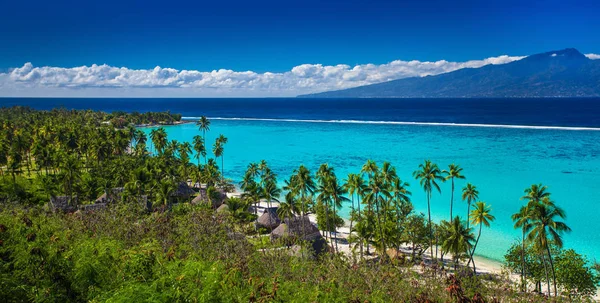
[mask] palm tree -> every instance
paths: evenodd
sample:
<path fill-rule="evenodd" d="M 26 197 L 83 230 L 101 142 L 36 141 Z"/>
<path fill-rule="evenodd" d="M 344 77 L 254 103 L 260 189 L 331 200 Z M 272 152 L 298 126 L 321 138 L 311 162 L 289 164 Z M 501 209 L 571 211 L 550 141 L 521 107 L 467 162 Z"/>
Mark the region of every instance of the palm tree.
<path fill-rule="evenodd" d="M 224 150 L 222 145 L 221 141 L 217 139 L 214 144 L 213 147 L 213 153 L 215 156 L 215 158 L 218 158 L 222 156 Z M 223 167 L 221 167 L 221 174 L 223 178 Z"/>
<path fill-rule="evenodd" d="M 228 141 L 228 140 L 225 136 L 221 134 L 216 140 L 216 142 L 218 142 L 220 146 L 220 152 L 222 163 L 221 168 L 223 177 L 224 175 L 223 171 L 224 169 L 224 146 Z M 219 156 L 214 155 L 217 157 Z"/>
<path fill-rule="evenodd" d="M 361 173 L 366 173 L 369 177 L 371 176 L 379 170 L 374 160 L 369 159 L 362 167 L 361 169 Z"/>
<path fill-rule="evenodd" d="M 395 178 L 391 186 L 392 201 L 394 205 L 397 215 L 397 231 L 400 232 L 401 228 L 401 220 L 407 216 L 410 211 L 412 211 L 412 206 L 410 202 L 410 197 L 411 193 L 408 189 L 409 183 L 403 181 L 399 178 Z M 398 242 L 398 250 L 400 247 L 400 242 Z"/>
<path fill-rule="evenodd" d="M 528 206 L 521 206 L 520 211 L 512 215 L 511 218 L 514 222 L 514 229 L 520 228 L 522 231 L 522 242 L 521 257 L 522 261 L 521 268 L 521 285 L 523 292 L 525 289 L 525 254 L 525 234 L 529 231 L 530 225 L 529 223 L 530 219 L 530 214 Z"/>
<path fill-rule="evenodd" d="M 356 200 L 358 204 L 358 218 L 361 214 L 360 206 L 361 202 L 360 203 L 359 197 L 363 195 L 366 186 L 362 177 L 360 174 L 349 173 L 346 181 L 344 185 L 346 190 L 350 194 L 351 198 L 352 206 L 352 213 L 355 209 L 354 204 L 355 200 L 354 199 L 355 193 L 357 198 Z M 353 220 L 354 216 L 352 214 L 350 217 L 350 233 L 352 233 L 353 227 Z M 361 260 L 363 256 L 362 240 L 360 244 L 360 248 Z"/>
<path fill-rule="evenodd" d="M 446 252 L 452 253 L 454 260 L 454 266 L 456 270 L 460 257 L 468 253 L 471 249 L 472 243 L 475 239 L 471 231 L 471 228 L 466 227 L 457 215 L 450 223 L 447 230 L 447 236 L 442 243 L 442 250 Z"/>
<path fill-rule="evenodd" d="M 540 183 L 541 184 L 534 184 L 524 190 L 525 195 L 520 199 L 524 200 L 528 200 L 528 203 L 532 205 L 535 204 L 539 203 L 543 201 L 551 201 L 549 200 L 545 200 L 545 198 L 549 198 L 550 194 L 547 190 L 547 186 L 545 186 Z"/>
<path fill-rule="evenodd" d="M 344 196 L 347 192 L 345 188 L 340 184 L 338 183 L 337 179 L 334 174 L 329 181 L 330 190 L 329 188 L 329 193 L 333 206 L 334 231 L 336 235 L 336 251 L 339 252 L 338 248 L 337 233 L 337 228 L 336 224 L 337 218 L 337 209 L 342 207 L 342 203 L 350 200 Z"/>
<path fill-rule="evenodd" d="M 451 180 L 451 188 L 450 219 L 454 218 L 453 217 L 453 202 L 454 192 L 455 186 L 454 179 L 465 179 L 465 176 L 461 175 L 462 170 L 463 170 L 459 165 L 451 164 L 448 167 L 448 171 L 447 169 L 442 172 L 446 174 L 445 180 Z"/>
<path fill-rule="evenodd" d="M 467 218 L 470 218 L 470 210 L 471 204 L 472 202 L 477 200 L 478 199 L 478 195 L 479 193 L 476 187 L 470 183 L 466 183 L 468 184 L 463 188 L 462 193 L 462 200 L 464 201 L 466 200 L 468 204 L 467 214 Z M 469 227 L 469 221 L 467 221 L 467 227 Z"/>
<path fill-rule="evenodd" d="M 162 128 L 154 129 L 153 129 L 150 134 L 151 140 L 157 153 L 162 154 L 163 151 L 167 143 L 167 134 L 164 128 L 160 127 Z"/>
<path fill-rule="evenodd" d="M 203 132 L 203 141 L 206 142 L 206 137 L 205 134 L 207 133 L 205 132 L 210 130 L 210 125 L 211 123 L 209 119 L 205 116 L 201 116 L 201 117 L 196 123 L 196 124 L 199 128 L 199 130 Z"/>
<path fill-rule="evenodd" d="M 160 203 L 163 207 L 167 207 L 170 203 L 170 199 L 176 188 L 176 187 L 175 183 L 170 180 L 166 179 L 168 180 L 162 180 L 164 181 L 158 183 L 156 194 L 156 201 Z"/>
<path fill-rule="evenodd" d="M 383 226 L 381 221 L 381 217 L 386 215 L 382 214 L 382 212 L 385 211 L 386 205 L 386 200 L 391 197 L 388 184 L 386 183 L 382 174 L 375 172 L 369 180 L 369 182 L 365 190 L 365 200 L 369 201 L 370 203 L 375 205 L 376 211 L 377 224 L 379 227 L 379 235 L 381 243 L 380 247 L 382 254 L 382 262 L 386 255 L 387 257 L 386 248 L 385 235 L 383 231 Z"/>
<path fill-rule="evenodd" d="M 490 222 L 494 221 L 495 217 L 490 214 L 491 210 L 490 206 L 484 202 L 480 201 L 475 204 L 474 211 L 470 213 L 470 221 L 475 225 L 479 225 L 478 235 L 471 253 L 469 262 L 472 262 L 474 271 L 476 274 L 476 267 L 473 258 L 477 246 L 481 235 L 482 227 L 484 224 L 486 227 L 490 227 Z"/>
<path fill-rule="evenodd" d="M 204 139 L 201 136 L 197 135 L 193 137 L 193 148 L 196 153 L 195 157 L 197 158 L 197 163 L 199 167 L 200 164 L 200 157 L 204 157 L 206 161 L 206 148 L 204 143 Z"/>
<path fill-rule="evenodd" d="M 295 214 L 299 213 L 300 211 L 296 202 L 296 200 L 292 192 L 288 192 L 285 197 L 285 201 L 280 203 L 278 208 L 277 211 L 278 216 L 283 220 L 287 218 L 291 218 L 295 216 Z"/>
<path fill-rule="evenodd" d="M 433 232 L 432 227 L 430 207 L 431 193 L 434 188 L 441 193 L 441 190 L 439 186 L 438 181 L 443 181 L 444 178 L 441 175 L 441 171 L 437 165 L 433 163 L 429 160 L 426 160 L 425 162 L 419 165 L 419 170 L 413 172 L 413 176 L 419 181 L 425 192 L 427 197 L 428 211 L 428 217 L 430 233 L 430 246 L 432 262 L 434 260 L 433 253 Z"/>
<path fill-rule="evenodd" d="M 530 206 L 530 214 L 531 220 L 530 225 L 530 230 L 526 238 L 537 245 L 539 249 L 545 249 L 549 259 L 553 277 L 554 291 L 555 295 L 557 295 L 557 289 L 556 276 L 552 256 L 550 249 L 550 241 L 559 248 L 563 247 L 562 234 L 565 232 L 570 232 L 571 230 L 563 221 L 559 221 L 560 219 L 564 220 L 566 217 L 566 213 L 549 199 L 549 193 L 538 203 Z"/>
<path fill-rule="evenodd" d="M 263 198 L 265 198 L 266 199 L 269 206 L 270 207 L 271 207 L 271 203 L 273 200 L 277 202 L 279 202 L 278 198 L 281 194 L 281 189 L 277 187 L 276 182 L 272 180 L 268 180 L 264 185 L 263 190 Z"/>

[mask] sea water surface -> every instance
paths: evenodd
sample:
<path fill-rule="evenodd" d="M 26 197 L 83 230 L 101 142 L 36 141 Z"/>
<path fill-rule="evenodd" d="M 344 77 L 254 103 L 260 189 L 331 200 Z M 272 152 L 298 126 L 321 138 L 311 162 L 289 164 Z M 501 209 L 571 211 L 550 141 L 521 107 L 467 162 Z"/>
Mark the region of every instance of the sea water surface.
<path fill-rule="evenodd" d="M 41 109 L 58 107 L 101 110 L 146 111 L 171 110 L 191 119 L 204 115 L 211 117 L 211 128 L 206 137 L 210 145 L 220 133 L 229 138 L 225 148 L 224 168 L 226 176 L 239 181 L 249 163 L 265 159 L 278 175 L 281 184 L 301 163 L 315 171 L 321 163 L 329 163 L 342 180 L 351 172 L 357 173 L 368 158 L 380 163 L 388 160 L 397 168 L 399 176 L 411 184 L 412 200 L 417 212 L 427 212 L 425 194 L 411 174 L 426 158 L 445 168 L 450 163 L 460 164 L 467 179 L 457 180 L 453 213 L 466 217 L 467 205 L 460 198 L 460 191 L 467 181 L 475 184 L 480 192 L 480 199 L 491 204 L 495 220 L 490 228 L 484 228 L 477 254 L 500 261 L 511 243 L 520 239 L 520 232 L 514 229 L 509 216 L 519 210 L 524 189 L 535 183 L 547 185 L 555 201 L 566 210 L 568 216 L 566 221 L 573 231 L 565 236 L 565 246 L 576 250 L 592 259 L 600 259 L 600 220 L 597 221 L 600 187 L 600 99 L 217 99 L 0 99 L 0 106 L 27 105 Z M 443 183 L 441 193 L 434 193 L 431 202 L 434 220 L 449 219 L 450 183 Z M 194 123 L 165 127 L 171 140 L 186 141 L 200 133 Z M 342 210 L 342 215 L 347 216 L 349 208 L 347 204 Z"/>

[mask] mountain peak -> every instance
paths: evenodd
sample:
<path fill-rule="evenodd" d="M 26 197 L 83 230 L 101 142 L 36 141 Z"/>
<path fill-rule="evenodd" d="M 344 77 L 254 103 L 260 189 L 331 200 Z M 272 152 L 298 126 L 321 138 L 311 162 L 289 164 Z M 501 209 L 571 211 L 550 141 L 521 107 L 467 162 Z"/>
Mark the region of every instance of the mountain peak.
<path fill-rule="evenodd" d="M 574 48 L 563 49 L 531 55 L 521 60 L 499 65 L 488 65 L 478 68 L 467 68 L 433 76 L 408 78 L 341 90 L 308 95 L 312 97 L 337 97 L 352 98 L 361 97 L 365 98 L 378 97 L 429 98 L 501 97 L 600 97 L 600 60 L 591 60 Z"/>
<path fill-rule="evenodd" d="M 565 48 L 567 49 L 553 51 L 532 55 L 526 58 L 537 59 L 567 59 L 574 60 L 572 59 L 579 60 L 590 60 L 586 56 L 574 48 Z"/>

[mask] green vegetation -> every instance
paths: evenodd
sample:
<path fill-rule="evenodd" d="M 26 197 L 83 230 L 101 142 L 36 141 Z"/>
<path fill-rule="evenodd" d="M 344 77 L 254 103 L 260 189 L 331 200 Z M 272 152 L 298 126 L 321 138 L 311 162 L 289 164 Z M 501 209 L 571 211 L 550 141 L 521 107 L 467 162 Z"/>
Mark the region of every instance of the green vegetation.
<path fill-rule="evenodd" d="M 108 113 L 63 110 L 39 111 L 16 107 L 0 109 L 0 293 L 4 302 L 41 301 L 64 302 L 173 302 L 288 302 L 544 302 L 544 296 L 524 291 L 530 282 L 538 292 L 545 281 L 548 294 L 552 284 L 556 300 L 579 300 L 592 296 L 599 281 L 597 270 L 584 257 L 569 249 L 562 249 L 562 233 L 570 231 L 564 220 L 566 215 L 551 199 L 546 187 L 536 184 L 525 192 L 526 205 L 513 218 L 522 233 L 522 243 L 515 244 L 506 254 L 507 267 L 522 276 L 521 292 L 508 277 L 476 274 L 474 257 L 484 226 L 489 227 L 495 219 L 490 205 L 480 201 L 476 187 L 470 183 L 463 189 L 462 198 L 468 203 L 467 220 L 450 214 L 451 221 L 432 222 L 431 215 L 414 212 L 408 182 L 401 180 L 391 163 L 367 161 L 359 173 L 349 174 L 343 182 L 328 164 L 322 164 L 314 174 L 303 165 L 292 171 L 283 188 L 278 187 L 277 176 L 264 161 L 249 164 L 241 183 L 242 197 L 227 198 L 225 194 L 233 190 L 233 184 L 223 176 L 224 154 L 227 138 L 219 136 L 212 147 L 212 155 L 207 155 L 206 131 L 210 131 L 210 121 L 203 116 L 197 124 L 201 133 L 191 142 L 170 141 L 164 128 L 152 128 L 149 138 L 130 124 L 172 123 L 181 117 L 168 113 Z M 253 224 L 259 215 L 257 205 L 262 200 L 270 206 L 280 201 L 276 215 L 287 220 L 314 214 L 320 231 L 330 244 L 325 253 L 317 254 L 307 237 L 310 230 L 303 225 L 295 238 L 278 241 L 267 235 L 270 229 Z M 453 164 L 444 172 L 432 161 L 425 161 L 414 174 L 426 195 L 429 210 L 432 190 L 441 191 L 445 181 L 450 181 L 452 211 L 455 179 L 465 179 L 460 166 Z M 339 214 L 340 206 L 352 204 L 350 222 L 349 253 L 343 253 L 343 240 L 337 231 L 346 224 Z M 451 262 L 444 262 L 444 255 L 451 255 Z M 146 148 L 150 138 L 153 150 Z"/>

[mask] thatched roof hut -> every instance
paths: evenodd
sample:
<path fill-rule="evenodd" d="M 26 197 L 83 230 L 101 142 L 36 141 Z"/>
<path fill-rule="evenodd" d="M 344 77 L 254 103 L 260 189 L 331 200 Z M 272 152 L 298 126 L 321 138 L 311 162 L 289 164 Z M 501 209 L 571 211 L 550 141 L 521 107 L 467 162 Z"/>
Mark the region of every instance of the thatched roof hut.
<path fill-rule="evenodd" d="M 115 187 L 117 188 L 112 188 L 103 193 L 102 195 L 95 200 L 95 203 L 105 203 L 107 204 L 120 202 L 122 200 L 122 196 L 124 191 L 124 187 Z"/>
<path fill-rule="evenodd" d="M 328 246 L 327 243 L 316 226 L 310 222 L 308 216 L 287 218 L 271 233 L 271 239 L 276 240 L 280 239 L 289 244 L 296 240 L 301 240 L 309 242 L 312 250 L 316 256 L 317 255 L 328 250 Z"/>
<path fill-rule="evenodd" d="M 256 223 L 257 227 L 262 228 L 260 227 L 265 228 L 271 230 L 277 227 L 281 222 L 281 221 L 277 214 L 277 207 L 272 207 L 270 208 L 266 208 L 261 216 L 257 219 Z"/>
<path fill-rule="evenodd" d="M 223 204 L 217 208 L 216 211 L 218 213 L 222 214 L 229 213 L 229 208 L 227 204 Z"/>
<path fill-rule="evenodd" d="M 300 217 L 286 218 L 283 223 L 280 224 L 271 234 L 272 239 L 276 239 L 282 237 L 289 236 L 309 241 L 317 239 L 321 237 L 320 231 L 318 229 L 309 219 L 307 215 Z"/>
<path fill-rule="evenodd" d="M 82 211 L 95 211 L 99 210 L 104 209 L 108 206 L 107 205 L 106 203 L 96 203 L 94 204 L 88 204 L 79 206 L 79 209 Z"/>
<path fill-rule="evenodd" d="M 203 194 L 200 194 L 196 196 L 192 199 L 191 203 L 194 204 L 199 204 L 206 200 L 205 199 L 202 195 Z"/>
<path fill-rule="evenodd" d="M 187 198 L 194 194 L 196 194 L 195 193 L 192 188 L 189 187 L 186 182 L 178 182 L 176 190 L 170 195 L 173 197 L 182 197 Z"/>
<path fill-rule="evenodd" d="M 78 201 L 78 197 L 76 196 L 54 196 L 50 198 L 50 205 L 52 210 L 56 212 L 56 211 L 69 212 L 73 212 L 77 210 Z"/>

